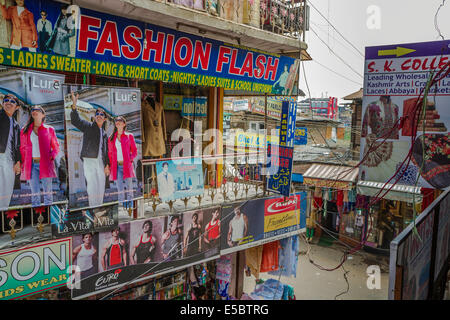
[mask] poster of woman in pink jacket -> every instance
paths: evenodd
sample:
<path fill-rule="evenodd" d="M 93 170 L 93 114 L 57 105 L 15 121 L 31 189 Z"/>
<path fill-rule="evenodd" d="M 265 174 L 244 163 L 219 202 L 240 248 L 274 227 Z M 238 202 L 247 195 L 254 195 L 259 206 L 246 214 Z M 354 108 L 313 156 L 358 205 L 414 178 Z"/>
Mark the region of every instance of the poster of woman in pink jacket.
<path fill-rule="evenodd" d="M 55 167 L 55 160 L 60 150 L 59 143 L 53 127 L 45 124 L 46 112 L 40 105 L 31 106 L 31 116 L 26 126 L 22 128 L 20 135 L 20 149 L 22 161 L 21 180 L 27 181 L 31 189 L 31 201 L 33 207 L 44 206 L 50 206 L 53 202 L 53 193 L 52 189 L 53 179 L 57 177 Z"/>
<path fill-rule="evenodd" d="M 126 201 L 123 206 L 128 207 L 133 199 L 133 178 L 136 178 L 133 162 L 137 155 L 137 148 L 133 134 L 127 131 L 127 123 L 125 117 L 121 116 L 117 116 L 114 120 L 114 130 L 108 141 L 108 152 L 110 164 L 110 181 L 116 183 L 119 203 Z"/>

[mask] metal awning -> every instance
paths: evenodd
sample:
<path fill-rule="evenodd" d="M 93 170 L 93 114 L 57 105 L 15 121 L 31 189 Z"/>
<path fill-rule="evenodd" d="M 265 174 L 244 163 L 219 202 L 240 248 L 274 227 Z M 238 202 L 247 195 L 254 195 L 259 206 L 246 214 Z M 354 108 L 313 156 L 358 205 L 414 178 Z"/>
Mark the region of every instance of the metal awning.
<path fill-rule="evenodd" d="M 356 184 L 359 170 L 360 169 L 346 166 L 340 166 L 320 164 L 313 164 L 303 175 L 304 180 L 304 184 L 311 185 L 319 187 L 325 187 L 337 189 L 346 190 L 350 189 Z"/>
<path fill-rule="evenodd" d="M 411 203 L 415 202 L 418 203 L 422 202 L 422 196 L 420 187 L 410 186 L 395 184 L 395 185 L 390 184 L 386 184 L 386 185 L 379 195 L 378 194 L 385 184 L 386 183 L 381 182 L 365 181 L 359 181 L 357 185 L 357 193 L 362 195 L 371 196 L 383 196 L 385 199 L 401 201 Z M 384 195 L 387 190 L 390 191 Z"/>

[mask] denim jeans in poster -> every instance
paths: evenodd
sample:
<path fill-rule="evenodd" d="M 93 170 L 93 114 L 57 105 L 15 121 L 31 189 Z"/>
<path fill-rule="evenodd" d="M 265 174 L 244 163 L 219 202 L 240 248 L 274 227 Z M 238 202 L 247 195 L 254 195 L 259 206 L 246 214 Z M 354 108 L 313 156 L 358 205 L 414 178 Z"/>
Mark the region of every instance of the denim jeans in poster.
<path fill-rule="evenodd" d="M 31 178 L 29 182 L 31 188 L 32 196 L 31 194 L 32 200 L 32 206 L 37 207 L 42 205 L 47 206 L 51 205 L 53 203 L 52 182 L 53 178 L 45 178 L 41 179 L 39 178 L 40 168 L 40 164 L 32 162 Z M 42 186 L 44 197 L 44 201 L 41 205 L 41 191 L 40 184 L 42 181 Z"/>
<path fill-rule="evenodd" d="M 117 182 L 116 180 L 118 191 L 118 199 L 119 203 L 124 203 L 122 204 L 126 207 L 131 207 L 132 205 L 133 193 L 133 182 L 131 177 L 129 178 L 124 179 L 123 176 L 123 165 L 118 165 L 117 168 Z M 126 187 L 126 192 L 125 190 Z"/>

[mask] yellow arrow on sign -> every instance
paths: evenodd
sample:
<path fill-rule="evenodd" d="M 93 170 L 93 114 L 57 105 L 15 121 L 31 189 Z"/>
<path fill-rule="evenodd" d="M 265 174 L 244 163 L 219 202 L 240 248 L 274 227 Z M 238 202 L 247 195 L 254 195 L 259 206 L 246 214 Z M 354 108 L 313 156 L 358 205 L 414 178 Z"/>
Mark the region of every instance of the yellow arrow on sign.
<path fill-rule="evenodd" d="M 378 52 L 378 56 L 389 56 L 394 55 L 397 57 L 398 57 L 417 51 L 413 49 L 411 49 L 400 47 L 395 48 L 397 49 L 383 50 L 379 50 Z"/>

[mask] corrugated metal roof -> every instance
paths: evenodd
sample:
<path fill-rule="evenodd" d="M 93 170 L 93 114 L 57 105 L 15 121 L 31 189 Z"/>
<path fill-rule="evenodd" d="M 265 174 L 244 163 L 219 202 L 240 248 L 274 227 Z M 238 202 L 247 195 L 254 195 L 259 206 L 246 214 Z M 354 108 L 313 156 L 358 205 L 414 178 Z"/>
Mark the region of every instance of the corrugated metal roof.
<path fill-rule="evenodd" d="M 322 179 L 327 180 L 333 180 L 349 182 L 356 182 L 358 175 L 359 170 L 351 167 L 345 166 L 339 166 L 320 164 L 314 164 L 303 174 L 304 178 Z"/>
<path fill-rule="evenodd" d="M 393 188 L 390 190 L 399 192 L 410 193 L 421 194 L 421 188 L 419 187 L 409 186 L 397 184 L 396 183 L 393 187 L 392 184 L 386 184 L 385 188 L 383 189 L 386 191 L 391 188 L 391 187 Z M 359 181 L 357 186 L 366 187 L 380 189 L 382 189 L 385 184 L 385 183 L 381 182 L 365 181 Z"/>

